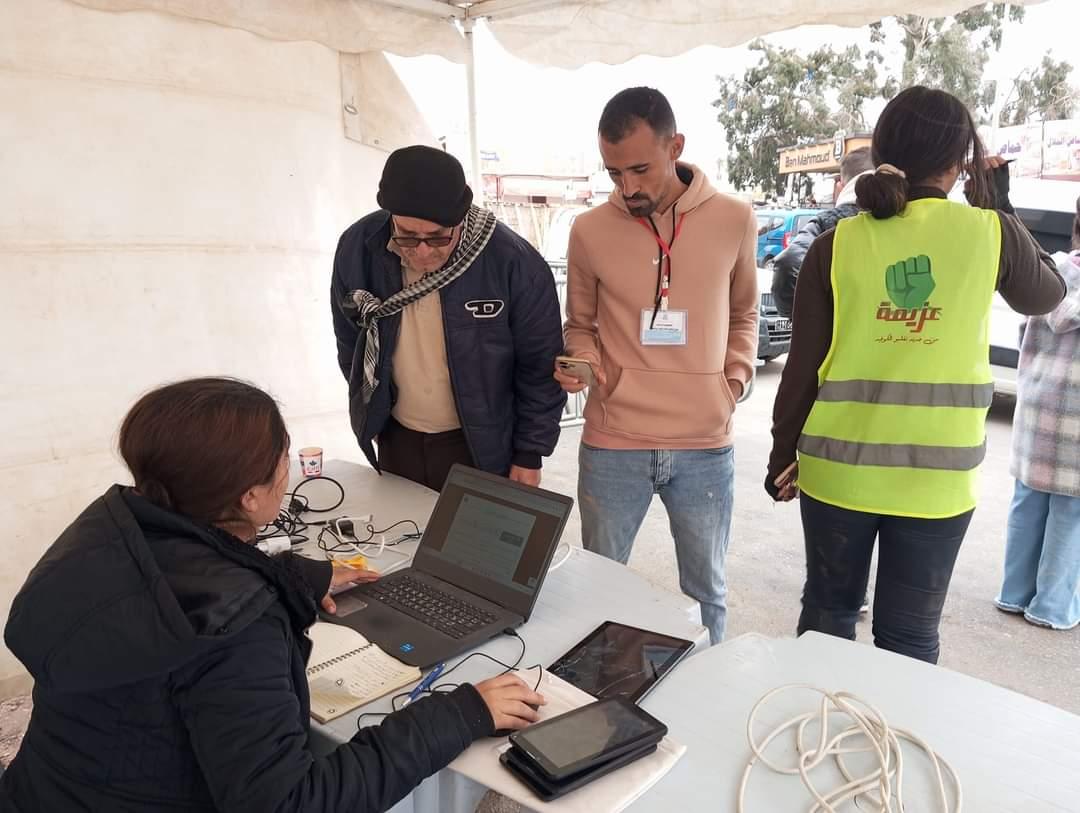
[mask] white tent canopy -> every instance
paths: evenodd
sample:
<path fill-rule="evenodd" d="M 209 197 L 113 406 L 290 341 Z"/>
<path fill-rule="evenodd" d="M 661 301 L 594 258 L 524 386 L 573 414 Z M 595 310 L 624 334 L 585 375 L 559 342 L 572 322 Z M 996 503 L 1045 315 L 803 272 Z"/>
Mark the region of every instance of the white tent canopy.
<path fill-rule="evenodd" d="M 973 0 L 770 0 L 758 3 L 741 0 L 464 0 L 75 0 L 86 7 L 115 11 L 151 10 L 239 28 L 273 39 L 315 41 L 342 52 L 387 51 L 404 56 L 436 54 L 457 62 L 468 61 L 468 47 L 461 31 L 469 20 L 486 19 L 502 46 L 518 57 L 539 65 L 574 68 L 590 62 L 619 63 L 638 55 L 673 56 L 702 45 L 735 46 L 758 36 L 807 24 L 828 24 L 857 27 L 895 14 L 914 13 L 935 16 L 951 14 L 977 3 Z M 1040 0 L 1018 0 L 1030 4 Z"/>
<path fill-rule="evenodd" d="M 621 63 L 639 55 L 673 56 L 703 45 L 734 46 L 758 36 L 807 24 L 828 24 L 858 27 L 901 12 L 938 16 L 951 14 L 973 5 L 973 0 L 771 0 L 759 4 L 742 0 L 455 0 L 73 0 L 81 5 L 107 11 L 154 11 L 245 30 L 271 39 L 315 41 L 343 53 L 386 51 L 403 56 L 436 55 L 467 64 L 470 144 L 473 189 L 483 189 L 480 165 L 473 23 L 482 18 L 505 50 L 525 60 L 543 66 L 575 68 L 590 62 Z M 1017 0 L 1031 5 L 1041 0 Z"/>

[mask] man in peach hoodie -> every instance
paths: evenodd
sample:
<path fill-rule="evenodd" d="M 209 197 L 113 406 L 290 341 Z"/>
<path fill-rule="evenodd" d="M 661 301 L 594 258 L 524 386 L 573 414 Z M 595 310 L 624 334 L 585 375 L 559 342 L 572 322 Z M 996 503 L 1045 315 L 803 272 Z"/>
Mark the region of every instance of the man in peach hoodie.
<path fill-rule="evenodd" d="M 567 320 L 563 331 L 567 355 L 588 361 L 596 381 L 588 395 L 580 453 L 579 497 L 584 547 L 625 564 L 653 495 L 658 493 L 668 512 L 683 592 L 698 600 L 713 644 L 723 640 L 726 616 L 725 558 L 730 534 L 734 479 L 732 436 L 734 406 L 751 381 L 757 343 L 756 222 L 750 206 L 716 192 L 700 169 L 679 161 L 685 143 L 666 97 L 651 88 L 630 88 L 619 93 L 606 105 L 599 123 L 599 150 L 616 188 L 607 203 L 576 218 L 569 240 Z M 568 393 L 582 390 L 586 383 L 557 368 L 556 377 Z"/>

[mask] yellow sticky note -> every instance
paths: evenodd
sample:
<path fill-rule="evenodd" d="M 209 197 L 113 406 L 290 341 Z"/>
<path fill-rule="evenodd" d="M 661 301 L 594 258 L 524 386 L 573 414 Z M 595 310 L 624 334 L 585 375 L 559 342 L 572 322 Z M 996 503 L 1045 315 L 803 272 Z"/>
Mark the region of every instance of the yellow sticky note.
<path fill-rule="evenodd" d="M 346 567 L 359 570 L 367 568 L 367 562 L 366 557 L 358 554 L 346 559 L 336 558 L 332 561 L 335 566 Z"/>

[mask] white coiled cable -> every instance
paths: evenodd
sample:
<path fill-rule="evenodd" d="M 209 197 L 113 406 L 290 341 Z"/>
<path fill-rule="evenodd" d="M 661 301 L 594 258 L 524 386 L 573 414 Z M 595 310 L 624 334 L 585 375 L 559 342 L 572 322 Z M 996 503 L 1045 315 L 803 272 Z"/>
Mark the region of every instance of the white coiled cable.
<path fill-rule="evenodd" d="M 832 693 L 806 684 L 790 684 L 775 688 L 760 698 L 751 711 L 747 724 L 747 738 L 754 754 L 744 771 L 738 793 L 738 813 L 745 813 L 745 793 L 752 770 L 759 761 L 777 773 L 799 776 L 815 800 L 807 813 L 837 813 L 837 806 L 860 796 L 874 805 L 873 813 L 902 813 L 906 810 L 903 800 L 904 761 L 900 741 L 907 740 L 923 750 L 932 765 L 942 813 L 961 813 L 962 790 L 959 778 L 951 766 L 922 739 L 911 732 L 890 728 L 883 714 L 867 702 L 847 692 Z M 777 694 L 795 690 L 807 690 L 821 695 L 820 709 L 790 719 L 776 728 L 759 743 L 754 740 L 754 725 L 759 709 Z M 774 739 L 794 728 L 798 763 L 790 767 L 778 766 L 764 754 Z M 847 783 L 824 794 L 813 785 L 810 772 L 832 757 Z M 878 766 L 865 776 L 854 777 L 845 762 L 845 754 L 874 753 Z M 816 744 L 808 748 L 803 739 L 807 725 L 817 722 L 819 734 Z M 854 723 L 836 732 L 830 731 L 830 715 L 845 716 Z M 951 807 L 942 768 L 950 777 L 955 801 Z M 845 744 L 854 738 L 862 738 L 861 743 Z"/>

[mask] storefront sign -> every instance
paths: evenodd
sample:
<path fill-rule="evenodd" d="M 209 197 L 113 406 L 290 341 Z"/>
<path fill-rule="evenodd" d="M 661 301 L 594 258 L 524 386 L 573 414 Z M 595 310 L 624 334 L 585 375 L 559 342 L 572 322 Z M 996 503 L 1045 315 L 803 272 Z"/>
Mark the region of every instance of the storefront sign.
<path fill-rule="evenodd" d="M 864 136 L 845 137 L 838 134 L 833 140 L 805 146 L 787 148 L 780 150 L 780 174 L 803 173 L 839 173 L 841 159 L 853 150 L 870 145 L 871 141 L 870 137 Z"/>

